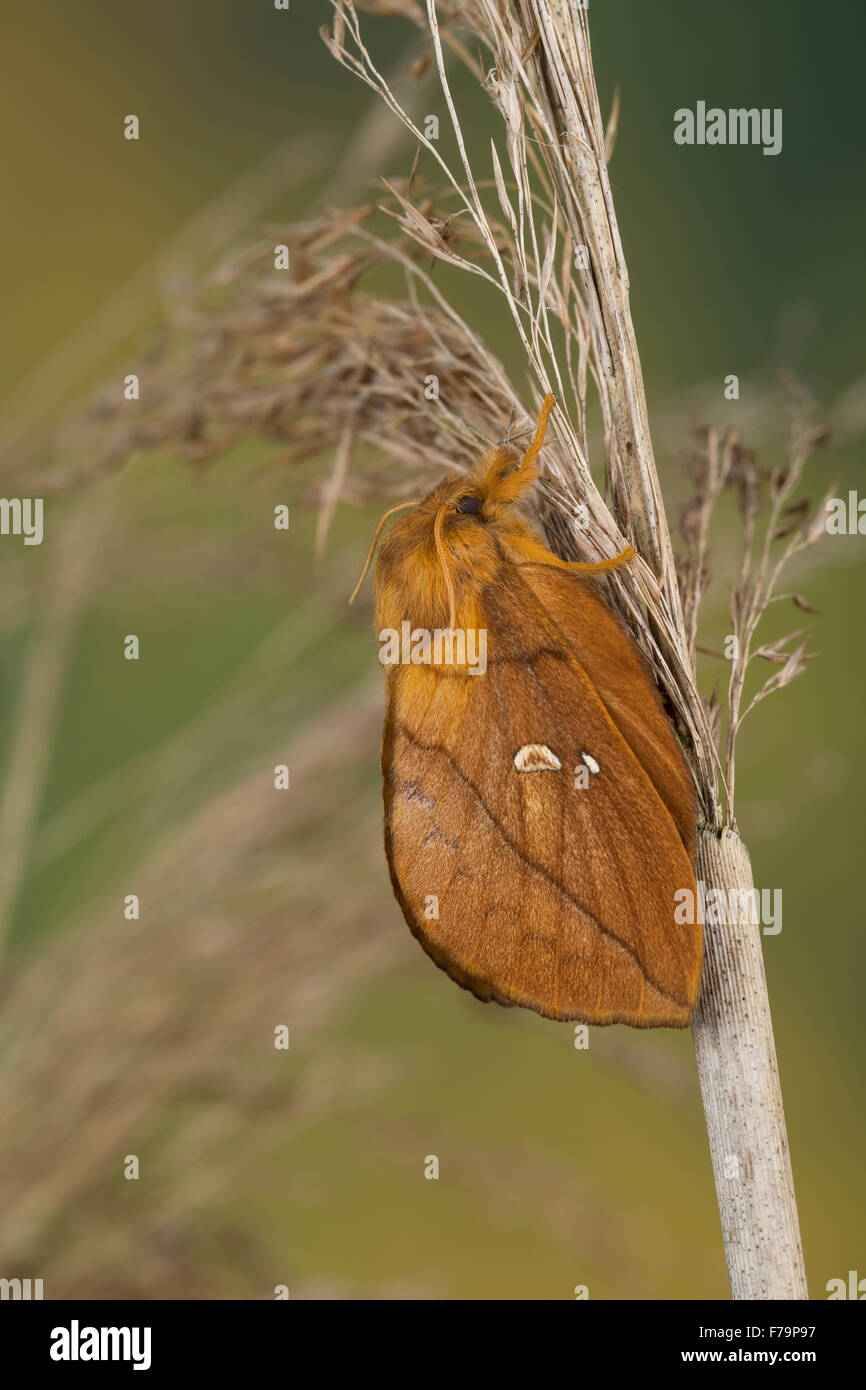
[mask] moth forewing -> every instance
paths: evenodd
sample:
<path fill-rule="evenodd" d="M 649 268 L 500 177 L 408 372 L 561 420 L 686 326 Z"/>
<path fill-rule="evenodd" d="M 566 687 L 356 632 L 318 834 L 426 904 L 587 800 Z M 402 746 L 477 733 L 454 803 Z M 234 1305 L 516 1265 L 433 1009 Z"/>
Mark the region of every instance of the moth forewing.
<path fill-rule="evenodd" d="M 516 507 L 534 479 L 543 421 L 520 469 L 500 450 L 486 456 L 471 479 L 447 478 L 393 526 L 380 551 L 376 573 L 377 628 L 484 633 L 485 665 L 469 663 L 469 640 L 450 644 L 463 658 L 446 660 L 431 638 L 428 659 L 410 659 L 386 669 L 388 700 L 382 752 L 386 849 L 394 891 L 408 924 L 437 964 L 480 998 L 522 1005 L 550 1018 L 651 1026 L 684 1026 L 694 1013 L 701 975 L 701 924 L 675 922 L 674 911 L 683 889 L 693 889 L 694 802 L 688 766 L 645 664 L 631 639 L 586 579 L 627 560 L 631 552 L 596 565 L 567 565 L 545 549 Z"/>

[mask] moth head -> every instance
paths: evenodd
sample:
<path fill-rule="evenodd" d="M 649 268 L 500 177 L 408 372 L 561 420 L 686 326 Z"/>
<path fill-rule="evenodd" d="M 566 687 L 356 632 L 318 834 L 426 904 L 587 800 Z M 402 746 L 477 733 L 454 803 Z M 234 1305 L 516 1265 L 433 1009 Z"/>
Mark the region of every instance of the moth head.
<path fill-rule="evenodd" d="M 384 522 L 396 511 L 406 511 L 393 526 L 380 551 L 377 569 L 377 593 L 386 583 L 392 591 L 421 587 L 422 596 L 437 606 L 440 593 L 447 599 L 450 626 L 455 626 L 455 584 L 470 573 L 480 583 L 491 579 L 501 558 L 495 542 L 504 525 L 520 525 L 514 512 L 535 485 L 538 474 L 537 460 L 555 397 L 547 395 L 532 442 L 521 459 L 502 446 L 488 450 L 468 476 L 448 475 L 421 499 L 402 503 L 388 510 L 378 524 L 361 577 L 351 599 L 357 595 L 371 562 Z"/>
<path fill-rule="evenodd" d="M 553 395 L 547 394 L 533 439 L 522 458 L 506 447 L 498 446 L 488 450 L 466 477 L 449 475 L 419 501 L 416 512 L 411 512 L 396 525 L 394 530 L 405 537 L 432 525 L 439 531 L 453 518 L 458 524 L 458 534 L 472 537 L 472 525 L 489 523 L 505 519 L 519 503 L 523 502 L 534 486 L 538 476 L 538 458 L 544 439 L 548 417 L 555 402 Z M 449 535 L 454 532 L 454 524 L 448 524 Z M 465 518 L 466 530 L 461 526 Z"/>
<path fill-rule="evenodd" d="M 457 512 L 476 514 L 489 523 L 507 517 L 514 506 L 525 499 L 534 486 L 538 476 L 538 457 L 544 441 L 548 418 L 555 402 L 553 395 L 548 393 L 541 411 L 535 433 L 531 443 L 521 459 L 508 449 L 500 446 L 487 451 L 470 475 L 464 495 L 457 499 Z M 476 511 L 476 499 L 480 504 Z"/>
<path fill-rule="evenodd" d="M 425 508 L 426 518 L 442 509 L 445 515 L 456 519 L 459 533 L 472 536 L 473 523 L 483 525 L 507 518 L 530 494 L 537 479 L 537 469 L 531 460 L 528 465 L 509 449 L 499 446 L 487 451 L 468 476 L 445 478 L 422 502 L 430 504 L 430 509 Z M 465 518 L 466 527 L 460 527 Z"/>

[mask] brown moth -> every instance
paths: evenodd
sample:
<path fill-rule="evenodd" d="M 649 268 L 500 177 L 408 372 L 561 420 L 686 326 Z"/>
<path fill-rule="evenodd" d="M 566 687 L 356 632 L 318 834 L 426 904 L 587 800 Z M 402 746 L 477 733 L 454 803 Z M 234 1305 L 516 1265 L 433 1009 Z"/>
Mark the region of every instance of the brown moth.
<path fill-rule="evenodd" d="M 436 964 L 480 999 L 527 1007 L 553 1019 L 679 1028 L 692 1021 L 703 961 L 701 925 L 674 922 L 675 893 L 696 890 L 693 868 L 695 812 L 692 780 L 679 744 L 639 650 L 586 578 L 630 561 L 633 550 L 599 564 L 565 563 L 544 547 L 517 507 L 532 487 L 553 396 L 547 396 L 534 440 L 519 465 L 506 449 L 489 450 L 470 477 L 448 476 L 395 523 L 380 549 L 375 578 L 376 623 L 386 675 L 387 708 L 382 749 L 385 842 L 393 889 L 409 926 Z"/>

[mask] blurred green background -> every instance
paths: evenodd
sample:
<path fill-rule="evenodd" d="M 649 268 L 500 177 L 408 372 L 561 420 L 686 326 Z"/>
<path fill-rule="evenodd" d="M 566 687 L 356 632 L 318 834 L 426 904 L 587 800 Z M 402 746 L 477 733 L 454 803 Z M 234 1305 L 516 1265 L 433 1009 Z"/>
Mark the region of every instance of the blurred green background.
<path fill-rule="evenodd" d="M 2 709 L 0 1102 L 5 1123 L 0 1149 L 0 1274 L 44 1277 L 46 1297 L 269 1298 L 281 1283 L 297 1298 L 569 1298 L 580 1283 L 596 1298 L 726 1298 L 727 1282 L 689 1034 L 593 1030 L 589 1052 L 574 1050 L 572 1028 L 477 1004 L 432 967 L 411 939 L 391 895 L 381 846 L 378 753 L 381 695 L 368 607 L 345 609 L 376 510 L 339 509 L 323 569 L 313 562 L 314 519 L 290 473 L 258 469 L 275 451 L 248 445 L 202 476 L 170 458 L 136 457 L 117 475 L 47 501 L 45 545 L 0 541 L 0 705 Z M 0 97 L 6 164 L 2 227 L 6 331 L 0 343 L 6 478 L 23 467 L 31 442 L 75 410 L 93 388 L 136 367 L 168 297 L 228 248 L 252 244 L 265 221 L 301 219 L 318 199 L 353 202 L 380 170 L 335 171 L 372 98 L 327 55 L 316 32 L 331 12 L 324 0 L 297 0 L 288 14 L 234 0 L 124 7 L 85 1 L 20 9 L 4 18 L 5 79 Z M 591 28 L 603 110 L 619 84 L 623 103 L 612 173 L 659 461 L 673 506 L 687 492 L 681 464 L 692 426 L 738 422 L 766 465 L 779 462 L 788 418 L 775 371 L 791 367 L 818 397 L 837 438 L 810 466 L 811 497 L 863 486 L 864 386 L 862 12 L 841 0 L 655 6 L 592 0 Z M 760 885 L 784 890 L 784 928 L 764 944 L 811 1293 L 866 1265 L 862 1043 L 864 961 L 860 873 L 863 836 L 863 539 L 829 538 L 790 579 L 818 608 L 809 673 L 748 718 L 738 768 L 739 820 Z M 676 147 L 672 112 L 697 102 L 784 108 L 784 152 Z M 736 555 L 735 527 L 718 538 L 704 640 L 711 647 L 728 631 L 722 577 Z M 382 71 L 403 64 L 412 32 L 399 20 L 366 19 L 365 32 Z M 454 83 L 468 127 L 491 121 L 483 100 L 464 77 Z M 408 173 L 413 149 L 398 143 L 381 173 Z M 272 530 L 274 504 L 292 506 L 291 531 Z M 291 791 L 273 792 L 273 766 L 291 766 Z M 141 116 L 140 142 L 120 137 L 127 112 Z M 121 659 L 125 634 L 140 635 L 141 661 Z M 123 898 L 141 895 L 141 921 L 124 920 Z M 727 374 L 741 376 L 741 400 L 723 400 Z M 125 1155 L 140 1156 L 140 1181 L 123 1179 Z M 424 1181 L 424 1156 L 436 1153 L 442 1176 Z M 291 1028 L 291 1050 L 273 1049 L 278 1024 Z M 258 185 L 249 173 L 285 149 Z M 512 343 L 492 346 L 517 371 Z"/>

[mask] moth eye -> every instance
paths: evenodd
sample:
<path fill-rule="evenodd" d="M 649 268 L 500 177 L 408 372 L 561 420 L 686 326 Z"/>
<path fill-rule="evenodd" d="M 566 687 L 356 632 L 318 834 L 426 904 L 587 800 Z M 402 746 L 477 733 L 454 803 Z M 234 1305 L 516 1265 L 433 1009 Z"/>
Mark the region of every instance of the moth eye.
<path fill-rule="evenodd" d="M 468 514 L 480 514 L 483 504 L 481 499 L 473 496 L 464 496 L 457 501 L 456 506 L 456 510 L 461 513 Z"/>

